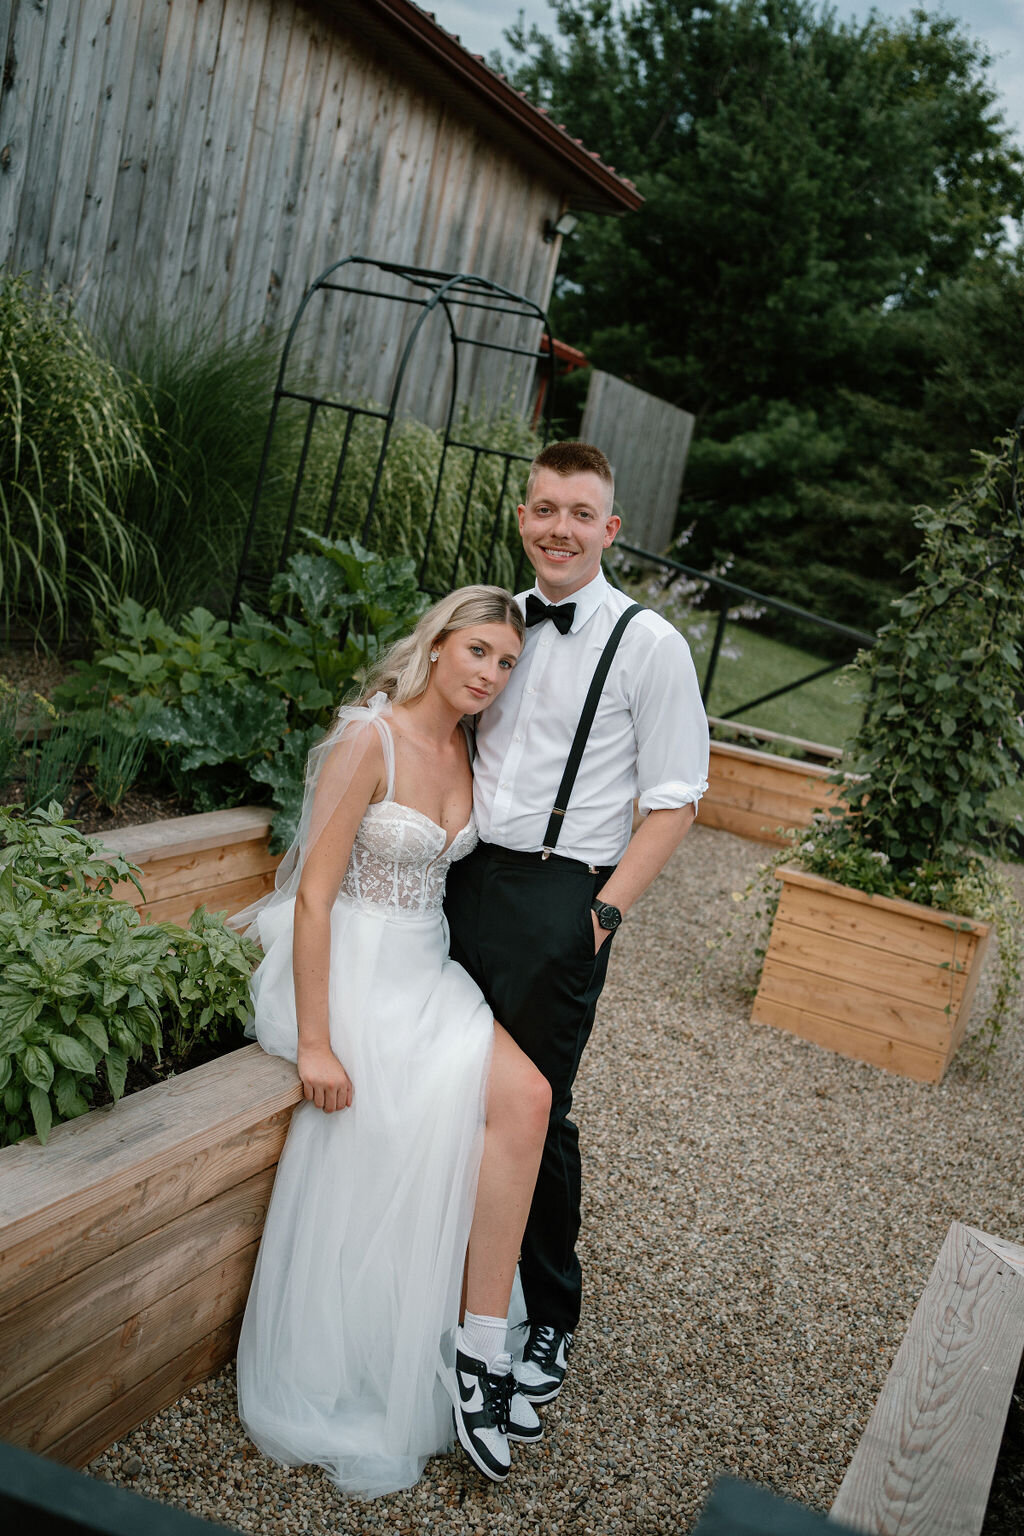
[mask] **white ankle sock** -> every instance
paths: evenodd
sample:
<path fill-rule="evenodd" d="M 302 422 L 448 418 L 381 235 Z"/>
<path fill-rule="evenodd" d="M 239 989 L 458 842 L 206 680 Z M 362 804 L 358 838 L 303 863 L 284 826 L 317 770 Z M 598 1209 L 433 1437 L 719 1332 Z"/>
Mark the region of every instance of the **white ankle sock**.
<path fill-rule="evenodd" d="M 459 1334 L 459 1347 L 485 1361 L 490 1370 L 497 1358 L 506 1352 L 507 1319 L 475 1314 L 467 1310 Z"/>

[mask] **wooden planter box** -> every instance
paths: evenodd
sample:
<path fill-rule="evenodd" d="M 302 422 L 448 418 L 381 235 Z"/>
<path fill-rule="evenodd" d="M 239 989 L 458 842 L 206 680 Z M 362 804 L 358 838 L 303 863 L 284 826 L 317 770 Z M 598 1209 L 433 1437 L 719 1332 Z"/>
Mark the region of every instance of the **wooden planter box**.
<path fill-rule="evenodd" d="M 752 1013 L 752 1021 L 779 1027 L 841 1053 L 921 1081 L 938 1082 L 962 1040 L 990 931 L 986 924 L 901 900 L 869 895 L 784 865 L 775 874 L 784 884 Z"/>
<path fill-rule="evenodd" d="M 699 804 L 700 825 L 719 828 L 747 838 L 780 845 L 788 841 L 779 829 L 792 830 L 808 826 L 815 810 L 828 808 L 837 799 L 836 787 L 825 782 L 831 768 L 723 742 L 712 741 L 708 777 L 709 787 Z"/>
<path fill-rule="evenodd" d="M 143 869 L 141 882 L 147 898 L 144 904 L 135 886 L 125 881 L 113 894 L 137 907 L 151 920 L 184 924 L 200 904 L 231 916 L 273 888 L 274 872 L 281 858 L 268 851 L 271 811 L 261 807 L 241 807 L 160 821 L 98 834 L 100 838 Z"/>
<path fill-rule="evenodd" d="M 302 1095 L 294 1066 L 253 1045 L 55 1128 L 44 1148 L 34 1138 L 0 1151 L 0 1439 L 79 1466 L 232 1358 L 275 1170 L 293 1105 Z"/>
<path fill-rule="evenodd" d="M 293 1105 L 302 1096 L 294 1066 L 253 1045 L 55 1128 L 45 1148 L 32 1138 L 0 1153 L 0 1438 L 77 1466 L 86 1461 L 232 1358 L 277 1163 Z M 127 881 L 115 892 L 152 919 L 185 923 L 198 905 L 233 914 L 271 888 L 278 857 L 268 852 L 269 811 L 248 807 L 156 822 L 100 835 L 140 867 L 147 901 Z"/>

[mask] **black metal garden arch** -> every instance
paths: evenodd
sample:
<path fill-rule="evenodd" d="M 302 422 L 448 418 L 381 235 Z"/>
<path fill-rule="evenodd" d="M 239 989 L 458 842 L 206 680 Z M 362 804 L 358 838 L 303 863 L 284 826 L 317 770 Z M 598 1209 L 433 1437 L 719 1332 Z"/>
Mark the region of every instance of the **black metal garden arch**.
<path fill-rule="evenodd" d="M 490 579 L 499 531 L 519 497 L 522 473 L 513 475 L 513 466 L 529 464 L 529 454 L 464 440 L 458 433 L 460 407 L 470 404 L 458 396 L 467 354 L 478 348 L 520 359 L 531 376 L 518 384 L 520 397 L 541 369 L 543 404 L 541 438 L 549 440 L 555 363 L 545 311 L 532 300 L 477 274 L 441 272 L 352 254 L 330 265 L 307 289 L 291 323 L 283 349 L 251 510 L 237 572 L 230 616 L 236 618 L 242 599 L 266 587 L 287 560 L 301 512 L 314 432 L 325 413 L 339 413 L 343 422 L 319 533 L 332 536 L 355 427 L 362 418 L 383 423 L 380 444 L 359 536 L 364 546 L 373 544 L 382 479 L 414 356 L 433 314 L 444 317 L 448 355 L 437 366 L 449 376 L 441 450 L 419 566 L 419 584 L 435 594 L 460 584 L 467 531 L 481 460 L 494 458 L 502 464 L 500 488 L 494 502 L 482 580 Z M 321 383 L 311 389 L 303 380 L 304 368 L 299 338 L 315 313 L 316 302 L 333 293 L 420 309 L 401 347 L 386 405 L 359 399 L 336 399 Z M 253 556 L 272 456 L 283 409 L 304 412 L 305 422 L 282 532 L 271 552 L 260 559 L 258 571 Z M 427 580 L 447 460 L 453 449 L 472 455 L 455 552 L 449 568 Z M 512 333 L 511 338 L 467 334 L 467 322 L 483 314 Z M 537 344 L 525 343 L 516 333 L 536 329 Z M 390 292 L 381 285 L 386 277 L 394 280 Z"/>

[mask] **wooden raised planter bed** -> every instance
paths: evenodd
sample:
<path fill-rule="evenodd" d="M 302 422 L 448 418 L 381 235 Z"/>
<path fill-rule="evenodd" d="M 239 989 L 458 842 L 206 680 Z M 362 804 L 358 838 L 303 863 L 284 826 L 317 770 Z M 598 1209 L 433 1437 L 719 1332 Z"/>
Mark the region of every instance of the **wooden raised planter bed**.
<path fill-rule="evenodd" d="M 144 904 L 135 886 L 126 881 L 113 894 L 137 906 L 148 919 L 184 924 L 200 904 L 233 915 L 271 889 L 279 857 L 268 851 L 271 812 L 262 807 L 243 807 L 172 819 L 96 834 L 100 838 L 143 869 L 141 882 L 147 898 Z"/>
<path fill-rule="evenodd" d="M 0 1151 L 0 1438 L 76 1466 L 82 1464 L 232 1358 L 278 1158 L 300 1087 L 294 1066 L 252 1045 L 55 1128 L 45 1148 L 33 1138 Z M 245 807 L 100 834 L 142 868 L 148 918 L 184 923 L 199 904 L 233 914 L 270 888 L 278 859 L 267 851 L 269 814 Z M 138 890 L 126 883 L 116 894 L 141 906 Z"/>
<path fill-rule="evenodd" d="M 292 1108 L 302 1094 L 294 1066 L 253 1045 L 55 1128 L 44 1148 L 34 1138 L 0 1151 L 0 1335 L 4 1342 L 0 1379 L 0 1438 L 78 1466 L 232 1358 L 275 1170 Z"/>
<path fill-rule="evenodd" d="M 872 1536 L 976 1536 L 981 1531 L 1007 1413 L 1024 1349 L 1024 1248 L 954 1220 L 832 1508 L 830 1516 Z"/>
<path fill-rule="evenodd" d="M 700 825 L 722 829 L 748 838 L 782 846 L 787 840 L 784 832 L 809 826 L 815 810 L 828 808 L 837 799 L 837 789 L 826 781 L 830 768 L 724 742 L 712 740 L 708 777 L 709 787 L 699 804 Z"/>
<path fill-rule="evenodd" d="M 986 924 L 905 901 L 869 895 L 784 865 L 775 871 L 783 886 L 751 1020 L 777 1027 L 849 1056 L 925 1082 L 939 1082 L 962 1040 L 990 932 Z"/>

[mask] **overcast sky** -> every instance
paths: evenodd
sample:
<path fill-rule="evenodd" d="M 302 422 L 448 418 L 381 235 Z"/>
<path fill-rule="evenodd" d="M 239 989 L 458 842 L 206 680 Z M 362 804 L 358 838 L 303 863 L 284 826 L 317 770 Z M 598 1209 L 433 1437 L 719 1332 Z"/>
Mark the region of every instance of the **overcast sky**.
<path fill-rule="evenodd" d="M 941 10 L 964 20 L 969 31 L 984 42 L 995 59 L 991 72 L 994 87 L 999 91 L 1004 118 L 1021 142 L 1024 132 L 1024 0 L 946 0 L 942 4 L 925 2 L 927 10 Z M 508 53 L 502 34 L 522 9 L 528 23 L 537 23 L 544 30 L 554 32 L 553 14 L 545 0 L 418 0 L 447 31 L 457 34 L 469 51 L 487 56 L 496 48 Z M 872 6 L 859 0 L 833 0 L 838 19 L 865 19 Z M 881 0 L 875 8 L 884 16 L 906 17 L 922 0 Z"/>

